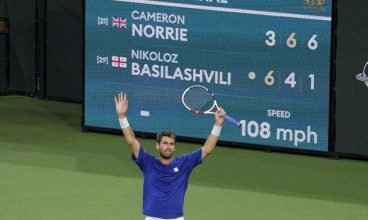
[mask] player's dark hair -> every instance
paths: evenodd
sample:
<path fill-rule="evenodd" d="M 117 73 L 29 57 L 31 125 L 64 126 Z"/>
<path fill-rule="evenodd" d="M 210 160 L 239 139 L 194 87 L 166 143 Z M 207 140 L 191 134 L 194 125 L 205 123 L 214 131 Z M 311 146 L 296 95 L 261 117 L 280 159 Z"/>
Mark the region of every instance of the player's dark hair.
<path fill-rule="evenodd" d="M 175 133 L 169 130 L 165 130 L 157 134 L 156 139 L 157 143 L 160 143 L 163 137 L 166 136 L 171 138 L 175 141 L 173 142 L 176 142 L 176 137 Z"/>

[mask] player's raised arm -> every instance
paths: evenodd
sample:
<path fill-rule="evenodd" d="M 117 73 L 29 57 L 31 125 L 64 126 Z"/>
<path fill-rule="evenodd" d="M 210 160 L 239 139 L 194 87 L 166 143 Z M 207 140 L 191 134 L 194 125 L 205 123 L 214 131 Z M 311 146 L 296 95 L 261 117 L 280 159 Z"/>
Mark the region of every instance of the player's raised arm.
<path fill-rule="evenodd" d="M 136 139 L 134 132 L 131 127 L 127 119 L 126 114 L 128 107 L 128 103 L 127 94 L 122 92 L 121 91 L 118 95 L 114 96 L 116 111 L 118 115 L 120 124 L 122 130 L 126 141 L 128 145 L 129 145 L 132 152 L 135 157 L 138 158 L 140 144 L 139 143 Z"/>
<path fill-rule="evenodd" d="M 209 155 L 210 154 L 211 154 L 215 147 L 221 132 L 222 127 L 224 122 L 225 111 L 220 107 L 216 112 L 215 115 L 215 123 L 210 135 L 209 135 L 202 148 L 202 159 L 203 159 Z"/>

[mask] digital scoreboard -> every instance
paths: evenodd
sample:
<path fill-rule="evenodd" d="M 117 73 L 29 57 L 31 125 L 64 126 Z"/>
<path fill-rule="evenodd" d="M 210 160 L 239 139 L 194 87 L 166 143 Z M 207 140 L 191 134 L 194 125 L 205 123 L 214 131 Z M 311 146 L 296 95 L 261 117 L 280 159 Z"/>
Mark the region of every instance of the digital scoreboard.
<path fill-rule="evenodd" d="M 181 95 L 187 87 L 198 84 L 206 87 L 214 93 L 220 106 L 224 107 L 227 113 L 240 122 L 240 129 L 225 121 L 220 140 L 234 143 L 240 146 L 257 145 L 328 152 L 331 45 L 332 0 L 156 0 L 87 0 L 85 4 L 85 49 L 84 124 L 85 128 L 119 129 L 113 96 L 121 91 L 127 92 L 129 100 L 128 118 L 135 131 L 153 133 L 166 129 L 172 130 L 180 137 L 205 139 L 211 131 L 214 119 L 211 115 L 197 115 L 190 112 L 181 104 Z"/>

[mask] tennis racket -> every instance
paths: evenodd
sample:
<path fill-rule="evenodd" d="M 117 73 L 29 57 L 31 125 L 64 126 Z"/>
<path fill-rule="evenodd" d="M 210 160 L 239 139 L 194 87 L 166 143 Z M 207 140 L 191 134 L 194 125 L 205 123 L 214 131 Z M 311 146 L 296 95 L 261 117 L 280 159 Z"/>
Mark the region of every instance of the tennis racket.
<path fill-rule="evenodd" d="M 216 110 L 219 108 L 217 102 L 213 93 L 205 87 L 200 85 L 194 85 L 189 87 L 183 92 L 182 97 L 182 104 L 190 111 L 196 114 L 215 114 Z M 239 122 L 228 115 L 226 114 L 224 118 L 235 126 L 238 127 L 240 126 L 240 122 Z"/>

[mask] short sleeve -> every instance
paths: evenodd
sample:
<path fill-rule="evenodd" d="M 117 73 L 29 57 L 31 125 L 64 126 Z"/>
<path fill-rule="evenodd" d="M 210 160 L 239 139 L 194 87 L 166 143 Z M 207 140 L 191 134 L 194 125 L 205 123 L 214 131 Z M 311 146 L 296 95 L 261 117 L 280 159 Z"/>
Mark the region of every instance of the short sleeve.
<path fill-rule="evenodd" d="M 147 162 L 146 163 L 147 159 L 148 153 L 146 152 L 142 146 L 140 146 L 139 151 L 138 158 L 135 157 L 133 153 L 131 157 L 133 161 L 134 162 L 139 166 L 139 168 L 143 171 Z"/>
<path fill-rule="evenodd" d="M 188 162 L 189 165 L 191 169 L 192 169 L 202 163 L 202 148 L 200 148 L 190 153 L 184 155 L 184 156 Z"/>

